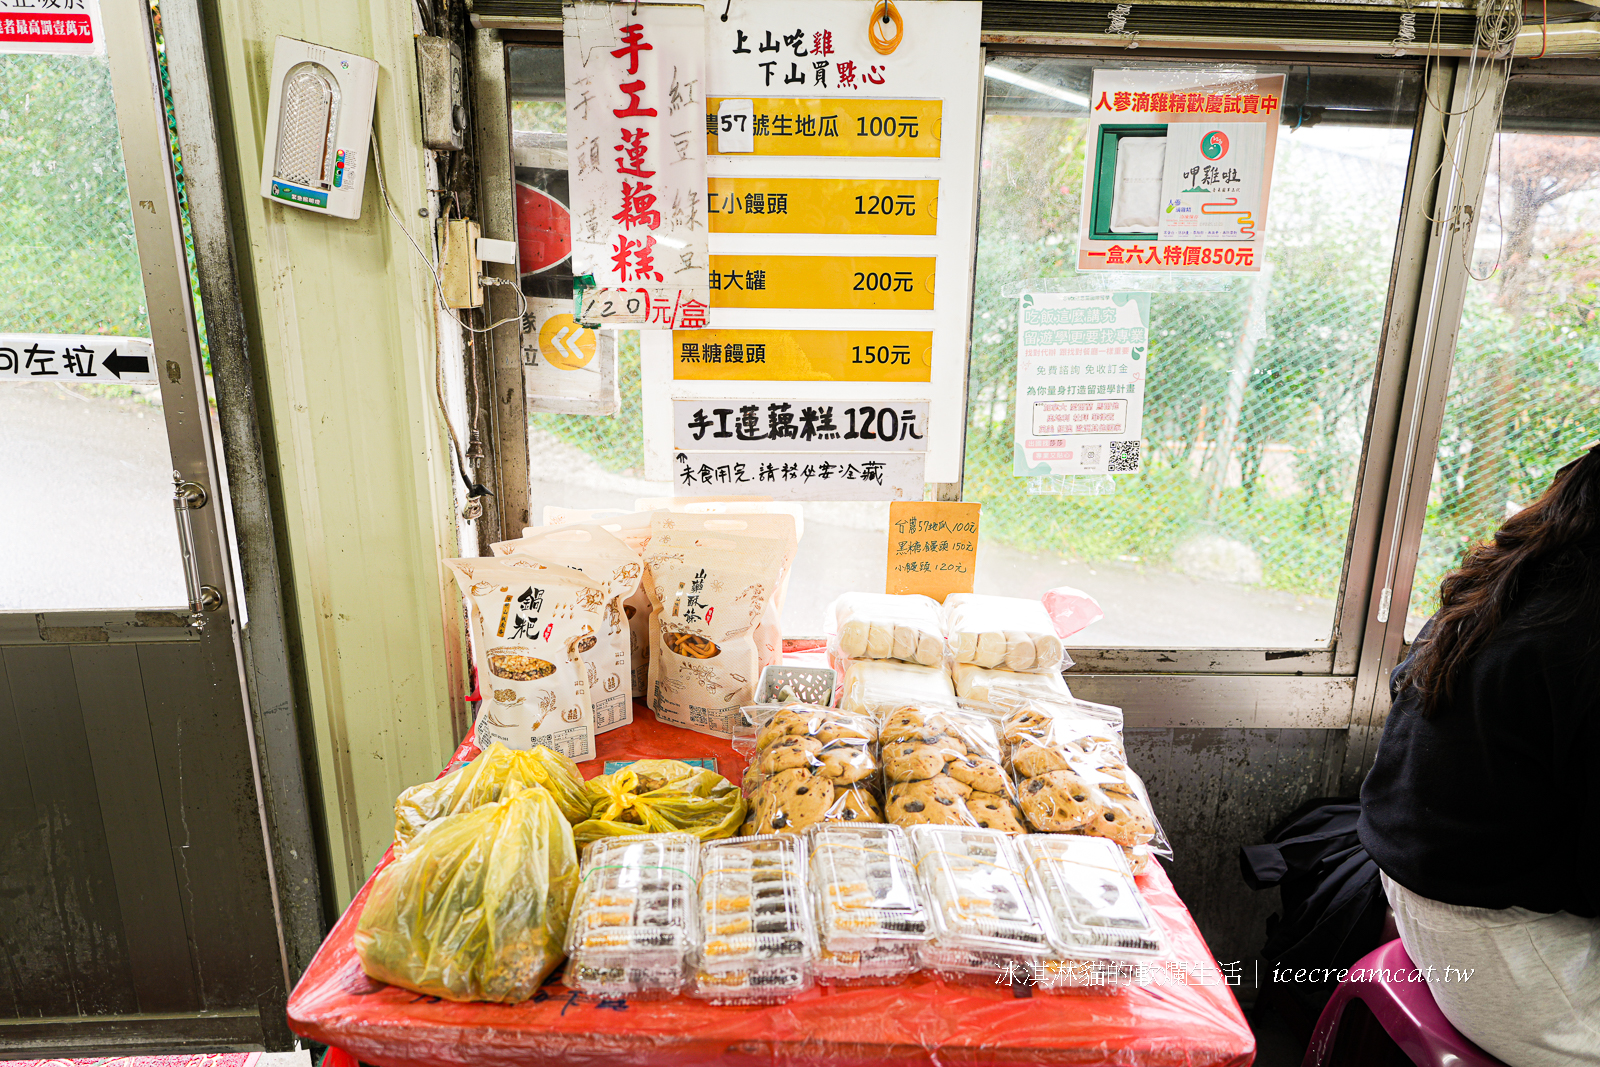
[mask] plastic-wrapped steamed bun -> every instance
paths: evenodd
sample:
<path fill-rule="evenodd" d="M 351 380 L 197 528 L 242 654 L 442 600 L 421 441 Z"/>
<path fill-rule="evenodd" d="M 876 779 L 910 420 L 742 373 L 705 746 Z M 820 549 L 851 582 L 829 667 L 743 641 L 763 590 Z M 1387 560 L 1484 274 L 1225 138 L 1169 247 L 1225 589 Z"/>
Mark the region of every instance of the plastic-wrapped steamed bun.
<path fill-rule="evenodd" d="M 957 664 L 975 663 L 978 667 L 1037 672 L 1060 670 L 1064 650 L 1052 621 L 1040 602 L 1026 599 L 975 594 L 953 594 L 946 598 L 942 610 L 945 633 Z"/>
<path fill-rule="evenodd" d="M 944 663 L 944 641 L 938 603 L 925 596 L 858 593 L 848 593 L 839 597 L 830 607 L 831 627 L 836 658 L 847 660 L 895 660 L 932 667 Z"/>

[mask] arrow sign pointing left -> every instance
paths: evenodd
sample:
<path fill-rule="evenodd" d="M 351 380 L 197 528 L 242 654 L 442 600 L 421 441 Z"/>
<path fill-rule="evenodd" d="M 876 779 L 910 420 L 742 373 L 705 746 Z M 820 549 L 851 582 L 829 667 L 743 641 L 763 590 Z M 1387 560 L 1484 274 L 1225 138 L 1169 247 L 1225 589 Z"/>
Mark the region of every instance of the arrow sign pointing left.
<path fill-rule="evenodd" d="M 57 335 L 0 333 L 0 381 L 97 381 L 125 383 L 155 381 L 152 344 L 148 339 L 97 335 Z"/>

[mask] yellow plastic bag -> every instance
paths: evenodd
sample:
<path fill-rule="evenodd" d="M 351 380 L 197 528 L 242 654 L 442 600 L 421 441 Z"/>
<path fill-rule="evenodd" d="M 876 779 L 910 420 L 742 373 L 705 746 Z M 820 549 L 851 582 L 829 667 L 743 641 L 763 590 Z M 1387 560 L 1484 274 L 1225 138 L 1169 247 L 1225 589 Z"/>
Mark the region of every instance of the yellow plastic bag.
<path fill-rule="evenodd" d="M 527 787 L 541 786 L 551 792 L 567 821 L 575 823 L 587 818 L 591 806 L 576 764 L 570 758 L 541 745 L 529 750 L 514 750 L 495 742 L 465 766 L 438 779 L 409 788 L 396 799 L 396 851 L 402 850 L 426 825 L 442 817 L 469 811 Z"/>
<path fill-rule="evenodd" d="M 358 923 L 354 943 L 364 971 L 371 978 L 416 992 L 454 1000 L 482 1000 L 512 1003 L 527 1000 L 563 958 L 563 944 L 579 873 L 572 829 L 549 792 L 539 787 L 517 791 L 510 798 L 437 820 L 415 838 L 407 852 L 377 874 Z"/>
<path fill-rule="evenodd" d="M 591 805 L 590 817 L 572 828 L 579 848 L 600 837 L 647 833 L 692 832 L 705 841 L 733 836 L 744 819 L 748 805 L 736 786 L 714 772 L 674 760 L 640 760 L 614 773 L 593 778 L 586 787 Z"/>

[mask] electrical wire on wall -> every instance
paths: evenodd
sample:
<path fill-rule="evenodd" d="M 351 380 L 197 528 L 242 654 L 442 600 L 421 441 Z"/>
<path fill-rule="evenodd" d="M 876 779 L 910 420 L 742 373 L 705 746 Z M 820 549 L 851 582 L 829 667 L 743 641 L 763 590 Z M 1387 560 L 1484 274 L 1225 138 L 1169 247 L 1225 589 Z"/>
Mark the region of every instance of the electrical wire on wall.
<path fill-rule="evenodd" d="M 464 322 L 444 303 L 442 282 L 432 261 L 401 219 L 388 193 L 375 127 L 372 131 L 372 151 L 380 192 L 388 214 L 429 272 L 434 283 L 433 295 L 439 309 L 462 328 L 474 335 L 485 333 L 513 321 L 520 321 L 528 310 L 518 283 L 484 277 L 485 284 L 516 286 L 520 309 L 517 315 L 505 318 L 484 327 L 475 327 Z M 486 488 L 472 479 L 459 437 L 450 418 L 444 396 L 442 367 L 436 349 L 434 359 L 435 396 L 470 503 L 489 492 Z"/>
<path fill-rule="evenodd" d="M 1476 212 L 1461 196 L 1466 180 L 1463 162 L 1467 145 L 1474 140 L 1474 125 L 1485 120 L 1485 113 L 1497 120 L 1502 110 L 1518 35 L 1522 27 L 1522 0 L 1486 0 L 1479 9 L 1475 36 L 1464 74 L 1466 103 L 1455 112 L 1432 95 L 1430 66 L 1436 71 L 1440 63 L 1440 16 L 1436 7 L 1424 59 L 1423 82 L 1424 107 L 1431 108 L 1445 118 L 1446 150 L 1432 175 L 1443 192 L 1443 212 L 1425 215 L 1430 223 L 1459 236 L 1461 262 L 1468 276 L 1481 282 L 1490 279 L 1499 268 L 1499 252 L 1489 273 L 1480 277 L 1471 270 L 1472 243 L 1466 239 L 1472 233 Z M 1410 506 L 1411 488 L 1421 447 L 1423 404 L 1429 390 L 1417 389 L 1411 404 L 1399 483 L 1401 494 L 1388 535 L 1389 541 L 1376 619 L 1381 625 L 1389 622 L 1400 561 L 1402 528 Z M 1444 299 L 1445 264 L 1442 255 L 1431 269 L 1432 289 L 1425 295 L 1419 375 L 1425 382 L 1431 375 Z M 1499 79 L 1497 107 L 1483 108 L 1495 79 L 1490 75 L 1495 63 L 1505 64 Z M 1450 119 L 1461 120 L 1454 130 L 1449 129 Z M 1502 223 L 1499 234 L 1503 250 L 1504 228 Z M 1500 130 L 1494 132 L 1498 148 Z"/>

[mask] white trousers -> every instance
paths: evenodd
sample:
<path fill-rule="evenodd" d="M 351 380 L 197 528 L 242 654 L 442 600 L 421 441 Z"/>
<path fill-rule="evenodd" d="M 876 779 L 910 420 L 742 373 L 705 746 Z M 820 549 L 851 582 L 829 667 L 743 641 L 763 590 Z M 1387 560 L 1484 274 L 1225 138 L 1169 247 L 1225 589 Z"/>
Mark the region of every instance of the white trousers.
<path fill-rule="evenodd" d="M 1520 908 L 1492 910 L 1444 904 L 1414 893 L 1383 875 L 1382 882 L 1407 953 L 1420 969 L 1432 968 L 1429 988 L 1444 1015 L 1460 1032 L 1511 1067 L 1577 1067 L 1600 1064 L 1600 920 L 1577 917 L 1567 912 L 1543 913 Z"/>

